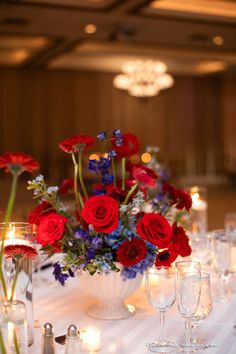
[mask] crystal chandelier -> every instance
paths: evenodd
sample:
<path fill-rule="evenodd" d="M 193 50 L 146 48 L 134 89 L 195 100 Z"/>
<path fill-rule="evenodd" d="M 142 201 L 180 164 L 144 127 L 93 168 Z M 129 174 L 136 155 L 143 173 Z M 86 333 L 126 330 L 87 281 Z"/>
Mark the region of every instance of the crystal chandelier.
<path fill-rule="evenodd" d="M 138 60 L 133 61 L 126 62 L 122 67 L 122 74 L 115 76 L 113 83 L 116 88 L 124 90 L 127 90 L 130 95 L 138 97 L 150 97 L 154 96 L 158 94 L 160 90 L 166 89 L 174 85 L 174 80 L 172 76 L 166 73 L 167 67 L 163 62 L 159 61 L 145 60 L 147 61 Z"/>

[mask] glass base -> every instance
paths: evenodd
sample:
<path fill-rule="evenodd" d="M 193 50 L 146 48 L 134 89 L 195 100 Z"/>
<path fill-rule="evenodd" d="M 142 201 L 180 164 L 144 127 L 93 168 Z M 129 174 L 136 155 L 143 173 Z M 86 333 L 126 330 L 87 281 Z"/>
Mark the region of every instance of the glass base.
<path fill-rule="evenodd" d="M 180 341 L 179 344 L 180 349 L 181 347 L 182 352 L 191 353 L 193 353 L 199 350 L 206 350 L 210 348 L 211 346 L 210 342 L 209 344 L 205 339 L 196 338 L 193 338 L 192 337 L 190 346 L 185 343 L 185 341 Z"/>
<path fill-rule="evenodd" d="M 179 347 L 176 343 L 167 341 L 149 341 L 151 342 L 147 342 L 146 346 L 148 350 L 157 353 L 172 353 L 177 351 L 178 349 L 179 351 Z"/>

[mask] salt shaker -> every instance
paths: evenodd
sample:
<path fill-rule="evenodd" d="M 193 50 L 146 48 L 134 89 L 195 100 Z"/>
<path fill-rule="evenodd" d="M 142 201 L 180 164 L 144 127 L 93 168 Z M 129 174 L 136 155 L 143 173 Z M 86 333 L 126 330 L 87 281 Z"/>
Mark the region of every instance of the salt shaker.
<path fill-rule="evenodd" d="M 74 325 L 70 325 L 68 328 L 66 338 L 66 343 L 65 354 L 76 354 L 80 352 L 80 343 L 76 326 Z"/>
<path fill-rule="evenodd" d="M 55 354 L 54 341 L 54 337 L 53 326 L 49 323 L 45 323 L 47 324 L 44 324 L 42 332 L 42 347 L 41 354 Z"/>

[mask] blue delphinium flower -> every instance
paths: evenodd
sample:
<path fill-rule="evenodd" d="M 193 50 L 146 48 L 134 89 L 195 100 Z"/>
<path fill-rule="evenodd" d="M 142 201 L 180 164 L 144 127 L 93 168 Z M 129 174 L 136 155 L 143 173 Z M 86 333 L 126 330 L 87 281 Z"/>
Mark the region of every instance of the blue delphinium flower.
<path fill-rule="evenodd" d="M 66 281 L 69 277 L 73 277 L 75 276 L 73 271 L 69 268 L 67 271 L 63 271 L 63 266 L 60 265 L 59 262 L 57 262 L 52 266 L 54 267 L 53 274 L 54 275 L 56 280 L 60 282 L 60 284 L 64 286 Z"/>
<path fill-rule="evenodd" d="M 102 131 L 104 132 L 101 132 L 97 134 L 97 138 L 101 141 L 102 141 L 106 140 L 108 136 L 108 132 L 106 131 Z"/>
<path fill-rule="evenodd" d="M 89 159 L 89 163 L 88 167 L 90 171 L 95 171 L 97 173 L 99 172 L 98 161 L 99 160 L 93 159 Z"/>
<path fill-rule="evenodd" d="M 115 138 L 115 145 L 118 146 L 122 146 L 123 144 L 122 136 L 123 138 L 123 136 L 120 129 L 115 129 L 112 134 L 113 134 L 113 135 Z"/>

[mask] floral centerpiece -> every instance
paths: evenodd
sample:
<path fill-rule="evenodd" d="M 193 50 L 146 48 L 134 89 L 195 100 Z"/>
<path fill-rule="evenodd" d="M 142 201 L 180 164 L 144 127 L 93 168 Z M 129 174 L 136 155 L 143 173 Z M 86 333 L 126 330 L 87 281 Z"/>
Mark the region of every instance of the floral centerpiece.
<path fill-rule="evenodd" d="M 139 152 L 140 142 L 134 134 L 123 133 L 118 129 L 109 134 L 105 132 L 99 133 L 97 137 L 102 147 L 102 151 L 99 157 L 92 155 L 88 160 L 88 169 L 102 180 L 92 185 L 90 191 L 84 181 L 83 170 L 83 157 L 89 149 L 95 146 L 96 138 L 86 135 L 75 135 L 59 143 L 59 148 L 71 156 L 74 167 L 74 177 L 64 181 L 60 187 L 47 185 L 42 175 L 29 182 L 28 189 L 33 190 L 35 198 L 39 199 L 40 203 L 29 215 L 29 222 L 36 225 L 37 233 L 37 242 L 42 245 L 42 249 L 50 255 L 61 251 L 64 255 L 63 261 L 54 263 L 54 272 L 55 278 L 63 285 L 68 278 L 80 270 L 86 271 L 93 275 L 99 273 L 121 272 L 123 280 L 132 279 L 152 266 L 170 266 L 179 255 L 183 257 L 190 255 L 191 250 L 188 237 L 182 227 L 178 226 L 176 221 L 169 219 L 170 211 L 172 207 L 189 210 L 192 202 L 189 194 L 169 184 L 163 185 L 161 196 L 155 204 L 155 210 L 150 213 L 144 213 L 142 207 L 147 197 L 147 189 L 154 187 L 158 179 L 156 173 L 148 167 L 130 162 L 130 157 Z M 68 208 L 63 200 L 64 195 L 73 191 L 75 198 L 74 208 Z"/>

